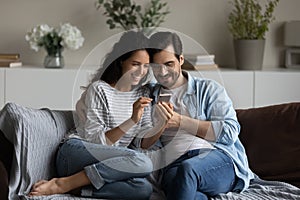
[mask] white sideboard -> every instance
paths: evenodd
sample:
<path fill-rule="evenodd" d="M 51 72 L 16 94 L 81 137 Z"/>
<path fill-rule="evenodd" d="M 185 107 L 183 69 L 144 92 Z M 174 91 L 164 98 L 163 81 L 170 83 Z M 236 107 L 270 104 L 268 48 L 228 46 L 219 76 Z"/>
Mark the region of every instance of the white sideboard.
<path fill-rule="evenodd" d="M 243 108 L 260 107 L 270 105 L 286 103 L 293 102 L 300 102 L 300 71 L 291 69 L 273 69 L 275 70 L 268 69 L 270 70 L 254 71 L 226 70 L 222 70 L 221 72 L 215 71 L 205 71 L 201 73 L 197 72 L 191 72 L 196 76 L 202 76 L 216 80 L 224 86 L 233 102 L 234 108 Z"/>
<path fill-rule="evenodd" d="M 22 67 L 18 68 L 0 68 L 0 109 L 6 102 L 14 102 L 28 107 L 37 108 L 47 107 L 53 109 L 61 109 L 65 110 L 74 109 L 76 102 L 82 92 L 79 86 L 87 85 L 91 74 L 95 71 L 90 69 L 79 70 L 76 68 L 48 69 L 41 67 Z M 195 71 L 190 71 L 191 75 L 208 78 L 215 80 L 224 86 L 233 102 L 234 108 L 248 108 L 296 101 L 300 102 L 300 71 L 281 70 L 257 71 L 222 70 L 220 71 L 205 71 L 201 72 Z"/>
<path fill-rule="evenodd" d="M 254 103 L 255 107 L 266 106 L 266 105 L 284 103 L 293 102 L 297 101 L 300 102 L 300 71 L 255 71 L 255 86 L 254 90 L 255 92 L 255 96 Z"/>
<path fill-rule="evenodd" d="M 53 109 L 64 109 L 62 110 L 74 109 L 76 101 L 78 100 L 82 91 L 79 87 L 87 84 L 89 77 L 88 71 L 78 71 L 78 69 L 65 68 L 61 69 L 32 68 L 30 67 L 23 67 L 21 68 L 9 68 L 5 70 L 5 85 L 4 102 L 14 102 L 28 107 L 37 108 L 41 108 L 45 107 Z"/>

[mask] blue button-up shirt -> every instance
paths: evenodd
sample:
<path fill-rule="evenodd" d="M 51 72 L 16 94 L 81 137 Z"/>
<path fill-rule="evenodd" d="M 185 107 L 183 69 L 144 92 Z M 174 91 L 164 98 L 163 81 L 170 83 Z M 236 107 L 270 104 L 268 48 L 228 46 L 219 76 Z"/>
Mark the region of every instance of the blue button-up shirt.
<path fill-rule="evenodd" d="M 225 88 L 213 80 L 193 77 L 188 73 L 183 71 L 184 76 L 187 78 L 188 82 L 187 90 L 183 97 L 183 104 L 186 106 L 189 113 L 192 118 L 211 122 L 215 135 L 216 141 L 210 143 L 215 147 L 222 150 L 230 156 L 234 163 L 235 171 L 236 175 L 239 179 L 233 191 L 241 191 L 247 188 L 249 185 L 250 180 L 254 178 L 254 175 L 248 165 L 248 161 L 244 147 L 238 137 L 240 130 L 240 125 L 238 122 L 235 110 L 233 107 L 232 102 L 225 90 Z M 153 97 L 156 101 L 160 91 L 161 85 L 156 85 L 153 90 Z"/>

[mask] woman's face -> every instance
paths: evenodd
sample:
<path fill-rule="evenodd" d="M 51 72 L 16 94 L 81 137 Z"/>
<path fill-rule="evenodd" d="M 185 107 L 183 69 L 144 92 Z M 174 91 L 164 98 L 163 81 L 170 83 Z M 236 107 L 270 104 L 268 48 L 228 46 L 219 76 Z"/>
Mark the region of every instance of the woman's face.
<path fill-rule="evenodd" d="M 130 83 L 130 85 L 135 85 L 139 84 L 142 78 L 147 74 L 149 69 L 149 65 L 150 59 L 148 54 L 146 50 L 137 50 L 126 60 L 122 62 L 122 81 L 126 81 L 126 83 Z"/>

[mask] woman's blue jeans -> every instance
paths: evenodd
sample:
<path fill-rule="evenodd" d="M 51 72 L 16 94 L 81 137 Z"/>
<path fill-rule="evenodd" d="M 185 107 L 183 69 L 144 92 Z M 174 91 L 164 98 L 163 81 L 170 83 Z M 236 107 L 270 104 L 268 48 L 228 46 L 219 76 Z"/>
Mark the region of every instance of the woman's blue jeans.
<path fill-rule="evenodd" d="M 97 144 L 86 142 L 79 139 L 72 138 L 67 140 L 61 144 L 58 150 L 56 160 L 57 172 L 60 177 L 69 176 L 83 170 L 85 171 L 92 184 L 83 188 L 81 192 L 81 196 L 88 196 L 97 198 L 114 199 L 149 199 L 152 192 L 152 185 L 144 178 L 152 172 L 153 168 L 151 160 L 145 154 L 123 147 L 116 147 Z"/>
<path fill-rule="evenodd" d="M 234 186 L 236 178 L 232 159 L 222 151 L 217 149 L 198 149 L 189 151 L 164 169 L 164 173 L 162 182 L 162 186 L 168 200 L 207 200 L 209 196 L 214 196 L 221 193 L 225 193 L 231 191 Z"/>

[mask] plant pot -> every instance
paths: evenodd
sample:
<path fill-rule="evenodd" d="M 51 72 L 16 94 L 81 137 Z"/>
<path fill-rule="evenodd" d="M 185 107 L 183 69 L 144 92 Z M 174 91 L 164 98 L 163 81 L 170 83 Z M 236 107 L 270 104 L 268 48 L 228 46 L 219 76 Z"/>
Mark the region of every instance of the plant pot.
<path fill-rule="evenodd" d="M 265 44 L 265 40 L 234 40 L 234 47 L 235 57 L 237 69 L 244 70 L 261 70 L 262 68 L 264 53 Z"/>

